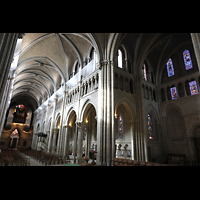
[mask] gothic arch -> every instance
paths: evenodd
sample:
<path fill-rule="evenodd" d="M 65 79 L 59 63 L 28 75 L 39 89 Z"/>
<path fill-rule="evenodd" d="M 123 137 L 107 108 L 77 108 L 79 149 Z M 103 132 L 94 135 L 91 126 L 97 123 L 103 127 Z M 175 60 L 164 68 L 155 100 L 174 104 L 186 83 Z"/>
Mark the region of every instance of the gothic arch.
<path fill-rule="evenodd" d="M 58 113 L 55 119 L 57 120 L 55 120 L 56 124 L 55 122 L 55 128 L 58 128 L 58 124 L 59 126 L 61 122 L 60 119 L 61 121 L 61 115 L 62 114 Z"/>
<path fill-rule="evenodd" d="M 69 75 L 72 76 L 70 75 L 74 76 L 76 74 L 76 66 L 78 69 L 77 70 L 79 70 L 80 66 L 79 61 L 78 59 L 75 60 L 71 73 L 73 73 Z M 71 77 L 70 76 L 70 78 L 71 78 Z"/>
<path fill-rule="evenodd" d="M 160 118 L 158 113 L 155 108 L 152 104 L 148 104 L 147 106 L 146 104 L 144 111 L 145 109 L 145 118 L 149 112 L 151 114 L 154 116 L 159 123 L 160 119 Z"/>
<path fill-rule="evenodd" d="M 95 50 L 93 46 L 91 45 L 88 50 L 88 56 L 90 59 L 91 62 L 91 57 L 90 56 L 93 50 L 94 51 Z"/>
<path fill-rule="evenodd" d="M 166 107 L 165 112 L 163 115 L 163 120 L 166 131 L 165 129 L 165 133 L 167 137 L 170 142 L 181 142 L 185 140 L 187 136 L 186 137 L 185 122 L 184 117 L 179 106 L 170 105 Z"/>
<path fill-rule="evenodd" d="M 130 101 L 125 97 L 125 98 L 120 99 L 119 101 L 115 103 L 115 115 L 117 112 L 117 110 L 121 104 L 123 104 L 127 110 L 130 116 L 131 116 L 131 120 L 135 120 L 136 114 L 135 113 L 135 109 L 130 105 L 132 105 Z"/>
<path fill-rule="evenodd" d="M 153 134 L 153 141 L 156 141 L 160 139 L 160 129 L 159 131 L 160 118 L 158 113 L 155 108 L 152 104 L 148 104 L 148 106 L 147 104 L 144 110 L 145 110 L 145 125 L 146 129 L 144 129 L 148 131 L 147 129 L 148 125 L 147 127 L 148 121 L 148 113 L 151 117 L 152 122 Z M 149 134 L 145 134 L 146 138 L 148 135 Z M 148 139 L 147 141 L 149 141 Z"/>
<path fill-rule="evenodd" d="M 71 107 L 68 111 L 65 119 L 65 123 L 63 124 L 68 125 L 69 125 L 71 120 L 73 117 L 77 118 L 77 112 L 74 107 Z"/>
<path fill-rule="evenodd" d="M 83 104 L 82 108 L 79 110 L 81 111 L 79 115 L 80 115 L 80 121 L 83 122 L 84 118 L 84 114 L 86 110 L 87 109 L 89 104 L 91 104 L 94 108 L 96 112 L 97 115 L 97 107 L 95 102 L 94 99 L 90 98 L 91 99 L 87 99 Z"/>
<path fill-rule="evenodd" d="M 127 157 L 131 157 L 131 159 L 134 159 L 135 157 L 135 152 L 134 145 L 135 141 L 134 134 L 134 123 L 136 120 L 135 110 L 134 109 L 127 98 L 122 98 L 122 99 L 118 101 L 115 105 L 115 113 L 114 128 L 114 132 L 113 137 L 115 149 L 115 155 L 119 157 L 120 156 Z M 124 151 L 125 146 L 127 146 L 127 151 Z M 121 144 L 121 148 L 120 150 L 120 146 Z"/>
<path fill-rule="evenodd" d="M 163 117 L 167 117 L 167 112 L 171 109 L 176 109 L 183 118 L 183 112 L 180 106 L 172 102 L 171 103 L 165 106 L 166 105 L 163 106 L 162 115 Z"/>

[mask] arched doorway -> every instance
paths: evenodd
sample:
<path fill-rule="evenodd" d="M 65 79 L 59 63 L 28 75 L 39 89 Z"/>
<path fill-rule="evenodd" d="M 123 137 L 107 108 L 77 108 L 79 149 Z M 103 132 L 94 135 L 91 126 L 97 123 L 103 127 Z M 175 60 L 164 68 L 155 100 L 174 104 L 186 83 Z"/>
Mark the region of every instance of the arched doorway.
<path fill-rule="evenodd" d="M 12 148 L 17 148 L 19 143 L 19 139 L 20 137 L 19 138 L 20 133 L 18 129 L 17 128 L 15 129 L 11 132 L 10 139 L 10 143 L 9 147 Z"/>
<path fill-rule="evenodd" d="M 134 159 L 134 150 L 133 131 L 133 118 L 129 108 L 127 104 L 126 103 L 122 103 L 116 107 L 115 112 L 115 135 L 114 133 L 115 139 L 115 156 L 117 157 L 121 157 Z"/>
<path fill-rule="evenodd" d="M 77 149 L 76 142 L 75 142 L 77 137 L 76 130 L 77 132 L 76 125 L 76 112 L 73 110 L 71 110 L 69 116 L 67 120 L 67 124 L 64 127 L 66 128 L 65 141 L 64 156 L 65 156 L 71 159 L 75 159 L 75 158 L 77 154 Z"/>
<path fill-rule="evenodd" d="M 83 141 L 82 145 L 83 149 L 83 156 L 85 156 L 89 157 L 89 153 L 91 150 L 96 151 L 97 151 L 97 127 L 96 112 L 95 107 L 91 104 L 89 103 L 86 108 L 83 115 L 83 131 L 82 129 L 83 135 Z"/>

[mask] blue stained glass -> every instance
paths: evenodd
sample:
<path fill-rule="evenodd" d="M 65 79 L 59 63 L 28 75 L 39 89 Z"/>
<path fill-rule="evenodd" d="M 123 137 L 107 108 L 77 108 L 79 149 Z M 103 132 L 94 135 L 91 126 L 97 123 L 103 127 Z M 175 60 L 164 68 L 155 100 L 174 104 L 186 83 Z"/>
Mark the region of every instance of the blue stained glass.
<path fill-rule="evenodd" d="M 170 57 L 166 64 L 167 66 L 168 77 L 170 77 L 174 75 L 174 71 L 172 59 Z"/>
<path fill-rule="evenodd" d="M 123 139 L 124 137 L 124 126 L 123 117 L 120 113 L 118 120 L 118 139 Z"/>
<path fill-rule="evenodd" d="M 173 88 L 170 88 L 172 100 L 177 99 L 177 92 L 176 87 L 171 87 Z"/>
<path fill-rule="evenodd" d="M 152 120 L 150 114 L 148 114 L 148 127 L 149 139 L 152 140 L 153 140 L 153 136 L 152 125 Z"/>
<path fill-rule="evenodd" d="M 183 57 L 185 66 L 185 69 L 188 70 L 192 68 L 193 68 L 192 62 L 189 50 L 185 50 L 183 53 Z"/>
<path fill-rule="evenodd" d="M 189 86 L 191 94 L 192 95 L 198 94 L 198 89 L 196 81 L 191 81 L 190 83 L 189 81 Z"/>

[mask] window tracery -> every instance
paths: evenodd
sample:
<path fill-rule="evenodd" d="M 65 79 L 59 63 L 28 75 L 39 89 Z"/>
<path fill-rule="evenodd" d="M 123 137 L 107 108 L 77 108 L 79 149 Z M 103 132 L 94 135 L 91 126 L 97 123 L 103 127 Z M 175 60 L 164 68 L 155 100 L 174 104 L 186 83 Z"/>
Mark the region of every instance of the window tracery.
<path fill-rule="evenodd" d="M 123 68 L 122 55 L 122 53 L 120 49 L 118 49 L 118 66 L 119 68 Z"/>
<path fill-rule="evenodd" d="M 174 75 L 175 74 L 174 71 L 173 63 L 171 58 L 170 57 L 166 64 L 167 66 L 168 77 L 170 77 Z"/>
<path fill-rule="evenodd" d="M 185 69 L 188 70 L 192 68 L 193 68 L 192 62 L 189 50 L 185 50 L 183 53 L 183 57 L 185 66 Z"/>
<path fill-rule="evenodd" d="M 177 92 L 176 87 L 172 87 L 171 89 L 170 87 L 171 96 L 172 100 L 177 99 Z"/>
<path fill-rule="evenodd" d="M 118 118 L 118 139 L 123 139 L 124 137 L 124 123 L 123 116 L 120 114 Z"/>
<path fill-rule="evenodd" d="M 189 86 L 191 94 L 192 95 L 198 94 L 198 90 L 197 83 L 194 79 L 194 81 L 189 82 Z"/>

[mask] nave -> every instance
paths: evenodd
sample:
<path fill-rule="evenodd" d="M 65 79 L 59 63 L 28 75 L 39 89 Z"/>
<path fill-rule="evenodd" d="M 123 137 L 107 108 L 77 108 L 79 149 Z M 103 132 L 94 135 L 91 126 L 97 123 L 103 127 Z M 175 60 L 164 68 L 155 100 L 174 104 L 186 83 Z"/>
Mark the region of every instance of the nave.
<path fill-rule="evenodd" d="M 1 150 L 0 155 L 0 166 L 91 166 L 96 165 L 96 164 L 93 159 L 87 158 L 84 160 L 87 162 L 80 165 L 76 164 L 76 160 L 74 161 L 75 160 L 68 158 L 69 159 L 65 159 L 59 156 L 38 151 L 30 149 L 8 149 L 6 150 Z"/>
<path fill-rule="evenodd" d="M 200 33 L 54 33 L 0 33 L 0 66 L 1 70 L 0 77 L 0 150 L 17 149 L 32 149 L 31 153 L 38 151 L 32 158 L 29 154 L 23 157 L 15 153 L 7 153 L 16 157 L 10 159 L 14 165 L 18 165 L 17 158 L 22 165 L 28 165 L 30 158 L 30 166 L 33 160 L 43 165 L 62 165 L 62 158 L 70 158 L 72 164 L 85 164 L 91 150 L 96 151 L 96 165 L 112 166 L 118 158 L 116 165 L 128 165 L 135 166 L 137 162 L 146 166 L 148 162 L 168 164 L 187 165 L 200 165 L 200 83 L 200 77 L 199 73 L 200 67 Z"/>
<path fill-rule="evenodd" d="M 84 159 L 85 163 L 79 164 L 78 164 L 76 160 L 70 159 L 71 158 L 66 159 L 56 155 L 45 153 L 43 152 L 30 149 L 9 149 L 7 150 L 2 150 L 0 153 L 0 166 L 98 166 L 94 160 L 95 159 L 91 159 L 91 155 L 90 154 L 90 158 L 86 157 L 84 157 Z M 111 166 L 180 166 L 175 163 L 167 163 L 169 164 L 164 163 L 148 162 L 133 160 L 127 158 L 121 157 L 116 157 L 112 162 Z M 191 162 L 190 165 L 194 165 Z"/>

